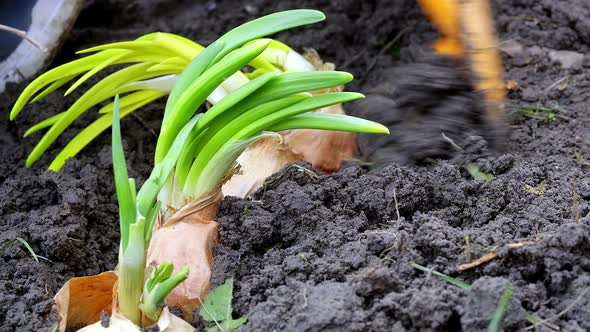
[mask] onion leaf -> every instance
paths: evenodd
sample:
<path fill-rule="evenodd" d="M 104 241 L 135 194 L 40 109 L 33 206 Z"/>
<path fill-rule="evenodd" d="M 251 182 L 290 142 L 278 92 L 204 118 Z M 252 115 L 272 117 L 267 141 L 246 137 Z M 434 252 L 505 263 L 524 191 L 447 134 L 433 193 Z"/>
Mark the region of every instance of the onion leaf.
<path fill-rule="evenodd" d="M 75 136 L 60 152 L 52 162 L 49 167 L 50 170 L 59 171 L 68 159 L 74 156 L 83 148 L 99 135 L 111 126 L 113 114 L 109 113 L 106 113 L 88 126 Z M 122 108 L 121 107 L 119 118 L 122 118 L 139 108 L 163 96 L 165 94 L 155 91 L 143 91 L 143 99 L 137 101 L 133 104 L 129 104 Z M 121 100 L 125 98 L 130 96 L 124 96 Z"/>
<path fill-rule="evenodd" d="M 137 199 L 138 211 L 141 215 L 148 216 L 152 206 L 155 202 L 157 195 L 162 188 L 173 169 L 191 131 L 203 114 L 199 114 L 186 124 L 177 137 L 169 151 L 161 163 L 155 165 L 150 175 L 138 193 Z"/>
<path fill-rule="evenodd" d="M 339 131 L 379 134 L 389 134 L 388 128 L 378 123 L 364 119 L 340 114 L 318 113 L 305 113 L 281 121 L 268 128 L 269 131 L 277 131 L 306 128 L 307 129 L 315 129 Z"/>
<path fill-rule="evenodd" d="M 180 95 L 177 101 L 173 103 L 166 110 L 162 124 L 161 131 L 156 148 L 156 163 L 160 162 L 166 154 L 177 134 L 207 97 L 216 88 L 226 79 L 235 72 L 239 70 L 261 53 L 265 49 L 269 42 L 268 40 L 260 40 L 243 47 L 230 54 L 212 66 L 193 81 Z M 183 82 L 179 77 L 179 83 Z"/>
<path fill-rule="evenodd" d="M 265 37 L 275 33 L 299 26 L 316 23 L 325 20 L 325 16 L 322 12 L 314 10 L 298 9 L 300 10 L 289 10 L 275 13 L 261 17 L 243 24 L 233 29 L 218 39 L 226 44 L 224 49 L 217 57 L 214 61 L 215 62 L 226 55 L 230 52 L 252 40 Z"/>
<path fill-rule="evenodd" d="M 119 98 L 117 94 L 115 97 L 112 127 L 112 152 L 114 175 L 116 189 L 119 208 L 119 214 L 121 234 L 121 247 L 124 252 L 126 248 L 129 240 L 129 226 L 135 222 L 136 213 L 135 210 L 135 203 L 132 197 L 132 191 L 129 185 L 126 163 L 123 148 L 120 129 L 119 112 Z"/>

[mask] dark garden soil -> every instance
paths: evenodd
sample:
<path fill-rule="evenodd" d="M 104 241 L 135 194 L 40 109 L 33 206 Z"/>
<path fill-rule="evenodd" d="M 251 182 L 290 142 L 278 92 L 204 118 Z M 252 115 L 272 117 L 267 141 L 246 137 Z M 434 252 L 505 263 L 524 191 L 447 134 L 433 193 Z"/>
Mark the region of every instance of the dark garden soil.
<path fill-rule="evenodd" d="M 315 47 L 325 59 L 356 75 L 348 89 L 368 94 L 367 100 L 345 106 L 351 113 L 384 121 L 393 129 L 391 137 L 361 137 L 362 152 L 372 163 L 368 166 L 349 165 L 335 175 L 322 175 L 305 165 L 294 165 L 270 179 L 252 200 L 226 198 L 219 213 L 221 243 L 216 248 L 215 285 L 232 276 L 235 280 L 234 314 L 248 316 L 244 331 L 485 331 L 506 286 L 513 286 L 513 295 L 502 327 L 512 332 L 529 326 L 532 319 L 549 318 L 538 330 L 590 331 L 590 109 L 590 55 L 590 5 L 587 0 L 497 0 L 494 5 L 508 79 L 516 81 L 521 88 L 509 95 L 510 127 L 502 136 L 473 121 L 478 105 L 478 97 L 455 76 L 450 63 L 428 56 L 427 48 L 436 35 L 412 0 L 370 1 L 201 1 L 106 1 L 89 1 L 54 65 L 72 59 L 75 50 L 106 42 L 126 40 L 154 30 L 175 32 L 207 44 L 229 28 L 268 12 L 298 7 L 322 9 L 328 17 L 325 23 L 280 34 L 279 38 L 296 48 Z M 51 159 L 94 114 L 75 124 L 31 170 L 24 167 L 26 157 L 39 137 L 20 138 L 30 125 L 69 106 L 77 95 L 64 98 L 56 93 L 26 109 L 16 124 L 8 121 L 9 110 L 24 85 L 10 86 L 0 102 L 0 331 L 49 331 L 56 318 L 51 309 L 53 295 L 69 277 L 95 274 L 115 267 L 118 247 L 118 226 L 110 157 L 110 134 L 102 136 L 57 174 L 45 170 Z M 141 182 L 149 173 L 163 102 L 149 106 L 122 122 L 130 174 Z M 411 261 L 472 284 L 471 289 L 463 289 L 411 267 Z M 457 266 L 496 250 L 498 258 L 462 272 Z M 494 179 L 488 182 L 474 179 L 465 168 L 471 162 Z M 41 259 L 37 264 L 17 238 L 25 239 Z M 451 155 L 452 146 L 441 131 L 462 150 Z M 491 150 L 490 145 L 503 141 L 503 149 Z M 507 244 L 521 242 L 524 246 L 510 249 Z M 197 317 L 194 326 L 204 328 Z"/>

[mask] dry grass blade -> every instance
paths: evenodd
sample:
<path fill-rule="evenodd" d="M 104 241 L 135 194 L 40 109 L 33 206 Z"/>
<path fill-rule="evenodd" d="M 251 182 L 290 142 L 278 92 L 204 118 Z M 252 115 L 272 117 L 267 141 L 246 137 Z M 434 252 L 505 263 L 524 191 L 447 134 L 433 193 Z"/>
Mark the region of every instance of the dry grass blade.
<path fill-rule="evenodd" d="M 31 255 L 36 262 L 39 263 L 39 258 L 34 251 L 27 241 L 19 237 L 15 238 L 24 245 Z"/>
<path fill-rule="evenodd" d="M 560 330 L 559 326 L 557 326 L 546 321 L 542 319 L 536 315 L 535 314 L 527 313 L 527 321 L 534 325 L 544 325 L 548 329 L 551 331 L 558 331 Z M 521 330 L 522 331 L 526 330 L 526 328 Z"/>
<path fill-rule="evenodd" d="M 581 301 L 584 297 L 590 290 L 590 286 L 584 289 L 573 302 L 569 304 L 566 308 L 557 314 L 544 319 L 542 319 L 534 324 L 521 330 L 522 331 L 526 331 L 531 330 L 543 324 L 547 324 L 549 321 L 554 320 L 562 316 L 574 308 L 577 303 Z"/>
<path fill-rule="evenodd" d="M 485 263 L 489 262 L 494 259 L 498 256 L 497 250 L 495 250 L 469 263 L 459 265 L 457 269 L 461 271 L 467 270 L 481 265 Z M 533 241 L 524 241 L 523 242 L 511 243 L 504 246 L 508 249 L 513 249 L 522 247 L 536 243 Z"/>

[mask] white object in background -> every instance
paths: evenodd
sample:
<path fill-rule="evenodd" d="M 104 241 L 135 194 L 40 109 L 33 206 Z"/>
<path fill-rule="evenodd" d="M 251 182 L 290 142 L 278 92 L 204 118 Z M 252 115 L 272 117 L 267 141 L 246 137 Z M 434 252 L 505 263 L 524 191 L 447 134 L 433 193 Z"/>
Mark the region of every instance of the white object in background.
<path fill-rule="evenodd" d="M 70 30 L 74 23 L 82 7 L 83 0 L 38 0 L 33 8 L 31 18 L 31 24 L 26 34 L 44 47 L 49 51 L 44 52 L 26 40 L 22 40 L 18 46 L 4 61 L 0 62 L 0 94 L 5 90 L 6 83 L 11 82 L 20 82 L 35 75 L 49 63 L 56 54 L 62 43 L 63 39 Z"/>

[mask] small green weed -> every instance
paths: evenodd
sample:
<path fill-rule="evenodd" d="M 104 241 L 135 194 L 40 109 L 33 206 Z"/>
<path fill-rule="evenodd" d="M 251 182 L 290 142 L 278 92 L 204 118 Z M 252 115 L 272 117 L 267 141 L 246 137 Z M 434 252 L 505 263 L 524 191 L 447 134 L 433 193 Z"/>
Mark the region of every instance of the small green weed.
<path fill-rule="evenodd" d="M 206 321 L 215 323 L 216 324 L 206 330 L 207 332 L 228 331 L 232 331 L 240 327 L 246 322 L 247 318 L 243 317 L 236 319 L 232 318 L 233 279 L 229 278 L 221 285 L 212 290 L 207 297 L 198 314 Z"/>
<path fill-rule="evenodd" d="M 469 161 L 464 167 L 471 176 L 476 180 L 478 180 L 486 182 L 490 182 L 495 179 L 494 175 L 487 173 L 483 172 L 476 163 L 470 162 Z"/>

